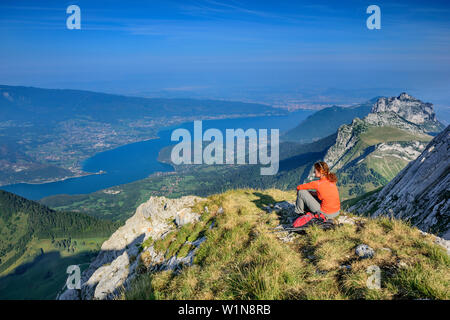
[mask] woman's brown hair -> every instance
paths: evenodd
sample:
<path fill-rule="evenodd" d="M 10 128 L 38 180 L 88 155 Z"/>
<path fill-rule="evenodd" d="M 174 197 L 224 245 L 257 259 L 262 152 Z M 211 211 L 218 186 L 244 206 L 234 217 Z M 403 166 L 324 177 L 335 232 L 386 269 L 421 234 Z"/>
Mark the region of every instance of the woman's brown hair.
<path fill-rule="evenodd" d="M 315 169 L 321 173 L 324 174 L 327 179 L 331 182 L 337 182 L 337 177 L 335 173 L 331 173 L 328 166 L 325 162 L 321 161 L 319 161 L 314 164 Z"/>

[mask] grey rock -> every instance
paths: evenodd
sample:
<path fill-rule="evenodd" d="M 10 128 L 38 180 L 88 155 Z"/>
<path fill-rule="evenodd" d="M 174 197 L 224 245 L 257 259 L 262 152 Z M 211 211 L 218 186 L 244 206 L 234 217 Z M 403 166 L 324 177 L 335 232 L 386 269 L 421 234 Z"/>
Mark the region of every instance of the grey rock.
<path fill-rule="evenodd" d="M 189 223 L 193 223 L 198 221 L 200 216 L 200 215 L 194 212 L 192 212 L 190 208 L 185 208 L 178 212 L 178 213 L 175 219 L 175 221 L 176 225 L 180 227 Z"/>
<path fill-rule="evenodd" d="M 292 225 L 293 221 L 299 216 L 295 213 L 295 204 L 292 202 L 287 201 L 283 201 L 274 204 L 269 208 L 265 207 L 268 211 L 269 213 L 273 212 L 277 213 L 280 217 L 281 221 L 283 224 Z M 290 239 L 286 239 L 290 242 L 292 240 Z"/>
<path fill-rule="evenodd" d="M 65 286 L 65 291 L 64 291 L 56 297 L 56 300 L 79 300 L 80 298 L 80 291 L 82 290 L 71 289 L 67 289 Z"/>
<path fill-rule="evenodd" d="M 372 258 L 373 257 L 375 253 L 373 249 L 367 245 L 365 244 L 361 244 L 357 246 L 355 250 L 356 255 L 360 257 L 362 259 Z"/>
<path fill-rule="evenodd" d="M 336 219 L 339 224 L 344 224 L 355 225 L 357 219 L 349 217 L 344 215 L 341 215 Z"/>
<path fill-rule="evenodd" d="M 293 233 L 286 233 L 280 232 L 282 233 L 277 233 L 277 235 L 276 235 L 279 240 L 285 243 L 290 243 L 294 241 L 294 240 L 297 236 Z"/>
<path fill-rule="evenodd" d="M 287 201 L 284 201 L 274 204 L 273 209 L 274 211 L 279 212 L 284 211 L 286 214 L 290 214 L 294 211 L 295 207 L 293 203 Z"/>
<path fill-rule="evenodd" d="M 351 265 L 341 265 L 339 268 L 341 269 L 350 270 L 352 269 Z"/>
<path fill-rule="evenodd" d="M 205 241 L 206 241 L 206 237 L 205 236 L 200 238 L 199 238 L 191 243 L 193 246 L 198 247 L 199 245 Z"/>
<path fill-rule="evenodd" d="M 323 270 L 316 270 L 315 273 L 319 275 L 326 275 L 328 272 L 329 271 Z"/>
<path fill-rule="evenodd" d="M 430 236 L 433 238 L 433 242 L 438 245 L 442 247 L 446 250 L 448 255 L 450 256 L 450 240 L 445 240 L 447 239 L 443 238 L 430 234 L 427 233 L 420 230 L 419 231 L 424 237 L 429 236 Z"/>
<path fill-rule="evenodd" d="M 197 221 L 199 215 L 193 212 L 190 207 L 203 198 L 188 196 L 177 199 L 168 199 L 164 197 L 152 197 L 145 203 L 138 207 L 135 214 L 106 241 L 102 244 L 101 251 L 87 269 L 81 274 L 81 290 L 68 290 L 64 287 L 62 293 L 56 298 L 70 300 L 81 299 L 85 300 L 100 299 L 113 299 L 123 291 L 127 289 L 130 283 L 136 275 L 138 263 L 144 252 L 148 264 L 150 268 L 175 269 L 181 265 L 191 263 L 194 252 L 205 239 L 199 239 L 194 242 L 197 247 L 186 256 L 180 259 L 173 257 L 165 262 L 163 254 L 156 252 L 151 246 L 140 252 L 141 244 L 150 237 L 155 240 L 165 236 L 175 227 L 167 221 L 176 220 L 180 226 L 186 223 Z"/>

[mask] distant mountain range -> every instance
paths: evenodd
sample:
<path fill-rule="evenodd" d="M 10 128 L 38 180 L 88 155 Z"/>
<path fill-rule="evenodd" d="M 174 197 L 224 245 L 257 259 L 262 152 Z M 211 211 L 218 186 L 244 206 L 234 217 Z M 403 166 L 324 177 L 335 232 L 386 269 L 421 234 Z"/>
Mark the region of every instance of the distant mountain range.
<path fill-rule="evenodd" d="M 361 118 L 365 117 L 370 111 L 377 98 L 370 100 L 365 103 L 350 107 L 346 107 L 336 106 L 324 108 L 316 112 L 303 121 L 296 127 L 285 133 L 281 138 L 286 141 L 294 141 L 300 143 L 305 143 L 312 142 L 329 135 L 335 132 L 342 125 L 350 122 L 356 117 Z"/>
<path fill-rule="evenodd" d="M 267 105 L 217 100 L 177 99 L 147 98 L 133 97 L 78 90 L 60 89 L 46 89 L 30 87 L 0 85 L 0 120 L 16 120 L 32 122 L 40 121 L 44 123 L 49 123 L 55 121 L 62 121 L 79 117 L 95 121 L 108 122 L 117 122 L 126 119 L 169 117 L 202 116 L 223 116 L 228 115 L 280 113 L 280 110 L 276 110 Z"/>
<path fill-rule="evenodd" d="M 399 126 L 400 123 L 405 121 L 414 124 L 407 129 L 414 130 L 414 125 L 416 125 L 418 131 L 422 131 L 428 133 L 434 133 L 442 131 L 445 127 L 444 125 L 437 120 L 432 104 L 423 102 L 406 93 L 401 93 L 398 97 L 382 98 L 378 99 L 372 108 L 368 121 L 372 123 L 378 121 L 378 124 Z M 393 115 L 397 115 L 400 119 L 394 120 Z M 402 128 L 406 128 L 405 124 Z"/>
<path fill-rule="evenodd" d="M 433 133 L 441 131 L 445 126 L 437 120 L 431 103 L 424 103 L 404 93 L 398 97 L 393 97 L 389 98 L 379 97 L 374 98 L 364 103 L 350 107 L 335 106 L 324 108 L 316 112 L 304 120 L 296 127 L 285 133 L 281 138 L 286 141 L 293 141 L 301 143 L 311 142 L 317 140 L 333 133 L 342 125 L 350 123 L 355 118 L 364 118 L 370 113 L 378 113 L 384 111 L 387 105 L 391 108 L 391 112 L 399 112 L 399 116 L 410 122 L 418 121 L 422 127 L 426 131 Z M 421 118 L 415 118 L 419 113 Z M 437 123 L 441 124 L 436 126 Z"/>

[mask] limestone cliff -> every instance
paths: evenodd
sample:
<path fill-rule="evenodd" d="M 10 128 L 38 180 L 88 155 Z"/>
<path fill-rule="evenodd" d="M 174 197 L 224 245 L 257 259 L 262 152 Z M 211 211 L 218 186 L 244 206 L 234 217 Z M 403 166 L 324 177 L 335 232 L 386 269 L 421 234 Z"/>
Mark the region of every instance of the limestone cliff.
<path fill-rule="evenodd" d="M 372 216 L 391 215 L 398 218 L 410 220 L 422 230 L 436 232 L 446 239 L 450 239 L 450 163 L 449 155 L 450 143 L 450 125 L 433 139 L 416 159 L 410 163 L 392 180 L 379 192 L 361 201 L 349 208 L 349 211 L 363 214 L 369 212 Z"/>

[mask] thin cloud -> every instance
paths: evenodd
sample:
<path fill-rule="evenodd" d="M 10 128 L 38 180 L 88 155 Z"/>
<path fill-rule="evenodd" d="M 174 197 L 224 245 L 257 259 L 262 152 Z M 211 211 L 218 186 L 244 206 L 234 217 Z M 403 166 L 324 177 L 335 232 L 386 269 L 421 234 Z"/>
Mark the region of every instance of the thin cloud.
<path fill-rule="evenodd" d="M 234 14 L 239 13 L 249 16 L 272 19 L 280 20 L 286 22 L 294 22 L 298 20 L 290 16 L 273 14 L 274 13 L 258 10 L 250 9 L 243 6 L 239 2 L 233 1 L 228 1 L 232 3 L 226 3 L 213 0 L 205 0 L 202 4 L 188 5 L 183 5 L 178 8 L 185 14 L 195 15 L 199 16 L 210 17 L 218 18 L 216 14 L 227 14 L 227 18 L 237 20 L 241 19 Z"/>
<path fill-rule="evenodd" d="M 67 7 L 62 7 L 58 8 L 52 7 L 24 6 L 0 6 L 0 8 L 5 9 L 21 11 L 29 10 L 36 11 L 60 11 L 65 9 Z"/>

